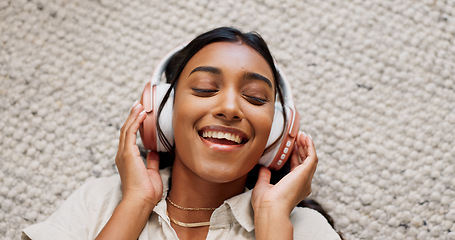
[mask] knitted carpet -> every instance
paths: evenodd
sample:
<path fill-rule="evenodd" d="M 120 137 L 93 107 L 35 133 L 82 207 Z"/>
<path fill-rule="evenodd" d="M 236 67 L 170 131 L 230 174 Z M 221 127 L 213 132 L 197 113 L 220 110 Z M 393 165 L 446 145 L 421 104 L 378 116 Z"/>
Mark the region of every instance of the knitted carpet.
<path fill-rule="evenodd" d="M 455 239 L 455 0 L 394 1 L 390 0 L 275 1 L 271 0 L 245 1 L 206 1 L 76 0 L 0 0 L 0 239 L 18 239 L 22 228 L 45 219 L 78 187 L 88 179 L 115 174 L 114 159 L 118 143 L 119 131 L 133 102 L 137 99 L 160 58 L 171 49 L 212 28 L 226 25 L 259 32 L 269 44 L 278 63 L 291 82 L 297 108 L 301 115 L 300 128 L 314 137 L 320 163 L 314 179 L 312 197 L 320 202 L 334 218 L 337 228 L 348 239 Z"/>

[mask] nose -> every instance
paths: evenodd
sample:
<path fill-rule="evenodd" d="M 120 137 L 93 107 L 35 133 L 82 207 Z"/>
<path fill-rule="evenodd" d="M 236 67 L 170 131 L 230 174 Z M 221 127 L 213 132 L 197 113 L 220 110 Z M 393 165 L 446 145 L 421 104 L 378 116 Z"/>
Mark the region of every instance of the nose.
<path fill-rule="evenodd" d="M 227 91 L 218 95 L 217 104 L 215 108 L 213 110 L 213 114 L 216 118 L 227 121 L 238 121 L 242 119 L 244 117 L 240 107 L 240 100 L 238 96 L 238 94 L 233 91 Z"/>

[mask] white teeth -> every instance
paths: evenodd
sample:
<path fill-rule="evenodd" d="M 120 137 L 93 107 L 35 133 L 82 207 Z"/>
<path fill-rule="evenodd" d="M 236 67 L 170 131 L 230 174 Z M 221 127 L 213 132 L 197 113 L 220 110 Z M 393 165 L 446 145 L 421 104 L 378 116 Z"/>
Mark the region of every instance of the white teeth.
<path fill-rule="evenodd" d="M 225 133 L 224 138 L 227 139 L 231 139 L 231 134 L 229 133 Z"/>
<path fill-rule="evenodd" d="M 202 133 L 202 137 L 206 138 L 210 138 L 225 139 L 235 142 L 239 144 L 241 143 L 241 137 L 238 135 L 232 133 L 228 133 L 211 131 L 205 131 Z"/>

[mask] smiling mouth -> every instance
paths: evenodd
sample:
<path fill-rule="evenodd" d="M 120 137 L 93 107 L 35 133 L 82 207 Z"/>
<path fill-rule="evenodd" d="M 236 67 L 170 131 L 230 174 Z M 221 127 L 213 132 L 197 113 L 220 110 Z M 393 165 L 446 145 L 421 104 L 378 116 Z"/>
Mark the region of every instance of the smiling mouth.
<path fill-rule="evenodd" d="M 212 142 L 212 143 L 228 145 L 237 145 L 242 144 L 246 142 L 246 139 L 237 134 L 233 133 L 220 132 L 220 131 L 207 130 L 199 133 L 200 136 L 206 140 Z"/>

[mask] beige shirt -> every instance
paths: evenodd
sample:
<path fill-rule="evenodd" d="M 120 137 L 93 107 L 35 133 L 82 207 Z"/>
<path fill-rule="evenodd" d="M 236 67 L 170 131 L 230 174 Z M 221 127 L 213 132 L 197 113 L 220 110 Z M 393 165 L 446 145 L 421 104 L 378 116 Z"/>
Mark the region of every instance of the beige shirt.
<path fill-rule="evenodd" d="M 70 239 L 79 239 L 83 240 L 94 239 L 106 224 L 121 199 L 121 182 L 118 174 L 108 178 L 100 178 L 89 181 L 76 191 L 64 202 L 62 206 L 45 221 L 28 227 L 23 230 L 22 239 L 57 239 L 61 240 Z M 207 239 L 255 239 L 253 211 L 251 205 L 251 189 L 227 200 L 213 212 L 210 222 L 211 223 Z M 315 210 L 297 207 L 291 212 L 290 219 L 294 227 L 294 239 L 341 239 L 328 223 L 324 217 Z M 154 209 L 138 240 L 178 239 L 177 235 L 171 226 L 170 221 L 166 214 L 167 205 L 165 199 L 169 189 L 170 167 L 160 171 L 164 186 L 162 199 Z"/>

